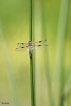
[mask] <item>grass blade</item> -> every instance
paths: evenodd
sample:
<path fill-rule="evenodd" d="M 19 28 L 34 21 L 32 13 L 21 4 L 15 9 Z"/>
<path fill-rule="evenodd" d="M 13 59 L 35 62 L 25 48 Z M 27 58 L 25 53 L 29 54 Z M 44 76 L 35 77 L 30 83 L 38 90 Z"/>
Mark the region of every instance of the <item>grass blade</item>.
<path fill-rule="evenodd" d="M 53 98 L 52 93 L 52 80 L 50 74 L 49 60 L 48 49 L 48 47 L 44 53 L 44 57 L 45 65 L 45 70 L 47 79 L 48 93 L 49 104 L 50 106 L 54 106 Z M 43 0 L 39 2 L 41 2 L 41 6 L 42 18 L 41 16 L 42 20 L 42 30 L 43 32 L 42 39 L 47 39 L 48 42 L 47 36 L 48 36 L 46 32 L 47 32 L 46 20 L 45 22 L 46 18 L 45 20 L 45 16 L 44 12 L 45 14 L 44 7 L 44 1 Z M 49 44 L 48 43 L 48 45 L 49 45 Z"/>
<path fill-rule="evenodd" d="M 60 78 L 61 80 L 64 74 L 61 73 L 63 73 L 62 70 L 63 72 L 62 67 L 63 56 L 64 46 L 66 32 L 67 18 L 68 12 L 68 8 L 69 0 L 61 0 L 60 8 L 59 15 L 58 25 L 57 34 L 56 50 L 55 65 L 54 66 L 55 68 L 54 69 L 55 73 L 53 83 L 54 81 L 54 88 L 53 86 L 54 90 L 54 95 L 53 93 L 55 100 L 54 100 L 57 106 L 58 101 L 57 103 L 58 99 L 57 100 L 58 96 L 58 91 L 59 89 L 57 88 L 61 87 L 59 88 L 61 89 L 63 85 L 62 84 L 63 81 L 61 81 L 60 85 L 59 84 Z M 64 100 L 63 97 L 64 97 L 63 95 L 62 100 Z M 63 102 L 62 105 L 63 106 Z"/>

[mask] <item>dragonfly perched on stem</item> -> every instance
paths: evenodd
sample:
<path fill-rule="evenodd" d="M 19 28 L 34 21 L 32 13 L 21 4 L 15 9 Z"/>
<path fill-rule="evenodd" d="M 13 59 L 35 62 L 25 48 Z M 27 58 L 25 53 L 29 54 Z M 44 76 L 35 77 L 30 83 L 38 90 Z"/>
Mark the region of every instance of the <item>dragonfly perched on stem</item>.
<path fill-rule="evenodd" d="M 18 48 L 16 48 L 16 51 L 21 52 L 23 52 L 27 50 L 29 51 L 29 55 L 31 59 L 32 57 L 32 50 L 39 49 L 39 48 L 43 48 L 43 49 L 48 46 L 47 44 L 47 40 L 41 40 L 43 41 L 31 42 L 33 41 L 28 41 L 28 43 L 17 43 Z"/>

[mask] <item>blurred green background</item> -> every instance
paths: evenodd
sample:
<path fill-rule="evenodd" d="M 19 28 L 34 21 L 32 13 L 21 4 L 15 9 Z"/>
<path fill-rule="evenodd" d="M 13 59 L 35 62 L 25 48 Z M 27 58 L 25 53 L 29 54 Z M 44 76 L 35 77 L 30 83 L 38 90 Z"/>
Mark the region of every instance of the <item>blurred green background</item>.
<path fill-rule="evenodd" d="M 71 62 L 71 12 L 71 1 L 67 0 L 33 0 L 33 16 L 32 14 L 33 20 L 33 41 L 36 41 L 43 40 L 47 39 L 48 48 L 44 50 L 37 50 L 36 49 L 33 63 L 34 65 L 35 76 L 36 102 L 36 106 L 70 106 L 71 102 L 71 94 L 70 96 L 71 90 Z M 17 43 L 24 42 L 28 42 L 30 39 L 30 5 L 31 1 L 29 0 L 0 0 L 0 106 L 3 106 L 2 102 L 10 102 L 9 106 L 31 106 L 31 100 L 30 79 L 30 61 L 29 56 L 27 51 L 25 52 L 16 52 L 15 49 L 17 47 Z"/>

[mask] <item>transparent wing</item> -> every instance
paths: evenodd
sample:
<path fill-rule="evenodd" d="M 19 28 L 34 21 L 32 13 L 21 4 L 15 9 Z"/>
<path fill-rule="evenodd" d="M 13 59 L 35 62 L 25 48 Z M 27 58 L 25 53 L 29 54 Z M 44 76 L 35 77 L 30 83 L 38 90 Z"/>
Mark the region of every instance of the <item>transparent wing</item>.
<path fill-rule="evenodd" d="M 39 45 L 40 44 L 44 44 L 48 41 L 46 40 L 41 40 L 43 41 L 32 42 L 32 46 L 36 45 L 35 44 Z M 28 43 L 17 43 L 17 46 L 21 47 L 24 46 L 28 46 Z"/>
<path fill-rule="evenodd" d="M 16 51 L 20 52 L 24 52 L 28 50 L 28 45 L 27 47 L 21 46 L 23 47 L 19 47 L 15 49 Z"/>
<path fill-rule="evenodd" d="M 34 45 L 32 49 L 33 50 L 39 49 L 37 50 L 44 49 L 45 49 L 49 46 L 46 44 L 42 44 L 44 45 Z"/>
<path fill-rule="evenodd" d="M 46 44 L 47 40 L 41 40 L 43 41 L 32 42 L 33 45 L 37 45 L 35 44 L 39 45 L 42 44 L 40 45 L 45 44 Z"/>
<path fill-rule="evenodd" d="M 22 47 L 23 46 L 27 46 L 29 44 L 27 43 L 17 43 L 17 46 Z"/>

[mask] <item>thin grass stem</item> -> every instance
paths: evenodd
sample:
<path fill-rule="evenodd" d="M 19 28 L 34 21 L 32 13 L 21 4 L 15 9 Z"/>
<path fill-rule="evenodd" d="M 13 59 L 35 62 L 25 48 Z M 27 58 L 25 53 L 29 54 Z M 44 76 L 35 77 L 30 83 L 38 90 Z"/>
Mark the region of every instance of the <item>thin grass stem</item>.
<path fill-rule="evenodd" d="M 31 81 L 30 79 L 31 83 L 31 105 L 34 106 L 35 106 L 35 76 L 33 68 L 33 55 L 31 53 L 30 62 L 30 75 Z M 31 0 L 30 5 L 30 38 L 31 42 L 33 38 L 33 33 L 32 35 L 33 30 L 32 26 L 33 24 L 32 25 L 33 19 L 32 15 L 33 17 L 32 12 L 32 8 L 33 10 L 32 5 L 32 0 Z"/>
<path fill-rule="evenodd" d="M 34 58 L 30 59 L 30 69 L 31 81 L 31 102 L 32 106 L 35 106 L 35 87 L 34 78 L 33 65 L 33 59 Z"/>

